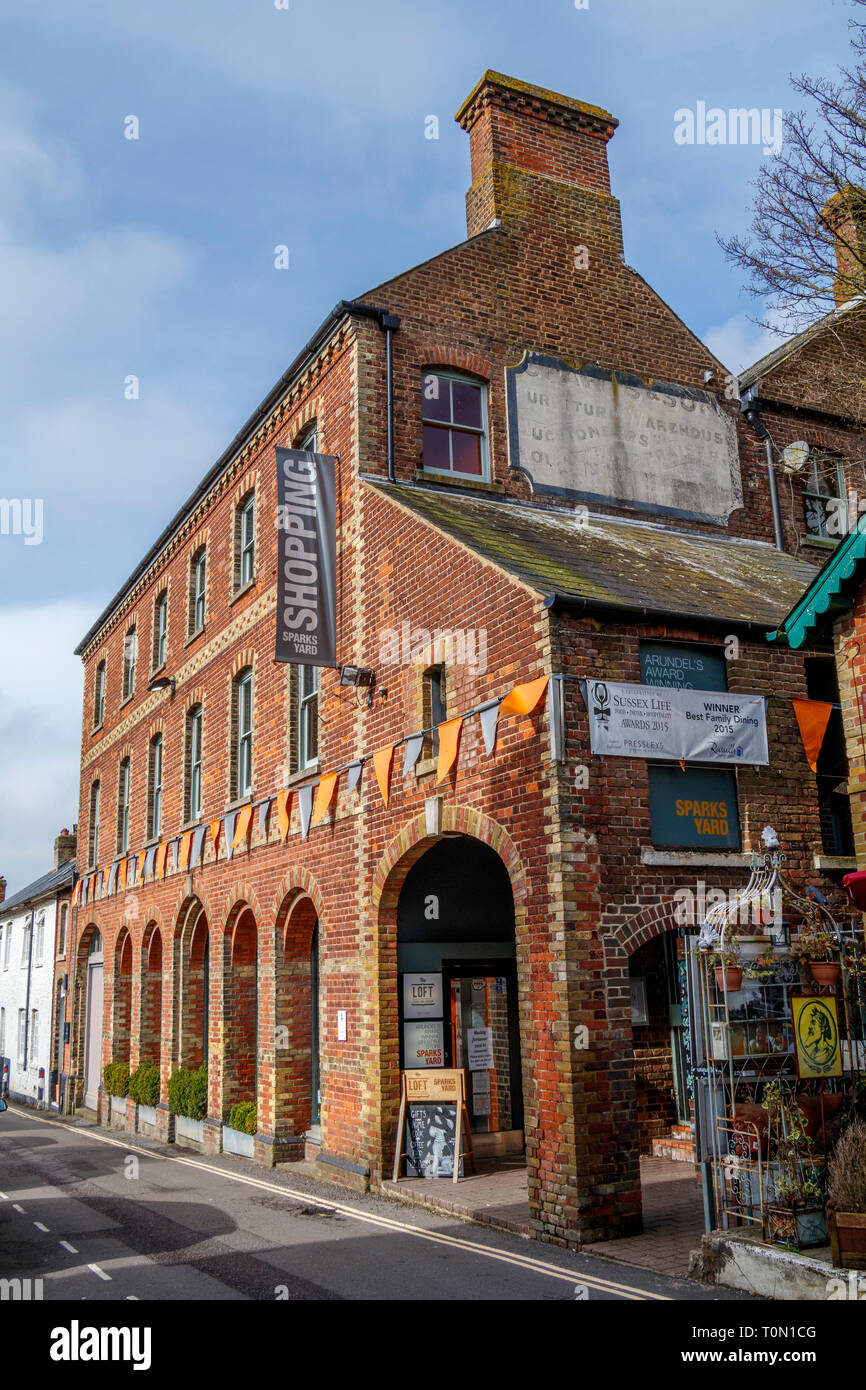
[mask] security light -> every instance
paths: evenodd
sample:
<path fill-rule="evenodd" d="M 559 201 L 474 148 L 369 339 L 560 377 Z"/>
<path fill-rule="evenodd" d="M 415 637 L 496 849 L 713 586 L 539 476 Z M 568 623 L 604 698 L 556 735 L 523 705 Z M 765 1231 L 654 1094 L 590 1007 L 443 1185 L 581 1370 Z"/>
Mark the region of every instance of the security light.
<path fill-rule="evenodd" d="M 340 667 L 340 686 L 372 686 L 375 681 L 375 673 L 372 669 L 348 665 Z"/>
<path fill-rule="evenodd" d="M 175 691 L 176 682 L 174 677 L 161 676 L 152 678 L 147 687 L 147 692 L 154 692 L 159 690 L 170 689 L 173 695 Z"/>

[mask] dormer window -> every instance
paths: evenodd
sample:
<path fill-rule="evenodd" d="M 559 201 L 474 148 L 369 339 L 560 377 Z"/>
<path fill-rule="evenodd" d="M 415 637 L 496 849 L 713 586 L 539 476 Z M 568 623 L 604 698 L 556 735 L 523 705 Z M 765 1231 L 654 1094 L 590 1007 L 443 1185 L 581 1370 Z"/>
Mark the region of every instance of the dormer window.
<path fill-rule="evenodd" d="M 422 377 L 421 387 L 423 434 L 423 470 L 429 472 L 480 479 L 488 477 L 487 416 L 486 389 L 484 385 L 471 379 L 447 372 L 427 372 Z"/>

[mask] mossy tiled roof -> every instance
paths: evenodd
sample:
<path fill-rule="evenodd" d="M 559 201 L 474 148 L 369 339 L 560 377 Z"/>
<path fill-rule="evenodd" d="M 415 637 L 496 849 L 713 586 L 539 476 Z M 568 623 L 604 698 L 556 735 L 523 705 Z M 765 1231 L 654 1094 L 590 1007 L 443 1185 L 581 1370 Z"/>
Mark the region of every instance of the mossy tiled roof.
<path fill-rule="evenodd" d="M 366 479 L 369 486 L 408 509 L 542 594 L 557 593 L 632 609 L 640 607 L 771 626 L 780 623 L 815 576 L 815 567 L 768 544 L 675 530 L 658 524 L 594 516 L 579 526 L 573 513 L 413 484 L 391 486 Z"/>

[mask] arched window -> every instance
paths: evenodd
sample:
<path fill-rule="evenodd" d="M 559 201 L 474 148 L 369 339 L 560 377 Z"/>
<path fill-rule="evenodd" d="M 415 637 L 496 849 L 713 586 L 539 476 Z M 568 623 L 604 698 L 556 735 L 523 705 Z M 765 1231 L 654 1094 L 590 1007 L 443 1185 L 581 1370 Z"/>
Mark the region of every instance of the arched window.
<path fill-rule="evenodd" d="M 479 479 L 489 477 L 486 387 L 480 382 L 447 371 L 436 370 L 423 373 L 421 385 L 423 434 L 423 470 Z"/>
<path fill-rule="evenodd" d="M 163 739 L 161 734 L 157 734 L 150 740 L 148 763 L 148 803 L 147 836 L 149 840 L 158 838 L 161 832 L 163 781 Z"/>
<path fill-rule="evenodd" d="M 122 700 L 126 700 L 133 694 L 134 688 L 137 644 L 136 631 L 134 626 L 128 630 L 124 640 L 123 663 Z"/>
<path fill-rule="evenodd" d="M 190 637 L 204 628 L 206 603 L 206 575 L 207 565 L 206 546 L 201 546 L 193 554 L 190 565 L 188 631 Z"/>
<path fill-rule="evenodd" d="M 63 903 L 60 908 L 56 953 L 58 957 L 64 956 L 66 952 L 68 916 L 68 903 Z"/>
<path fill-rule="evenodd" d="M 185 741 L 186 759 L 184 820 L 188 823 L 198 820 L 202 811 L 202 750 L 203 714 L 201 705 L 195 705 L 189 711 L 186 717 L 186 737 Z"/>
<path fill-rule="evenodd" d="M 255 544 L 255 495 L 251 490 L 242 500 L 235 512 L 235 566 L 234 587 L 237 592 L 254 579 Z"/>
<path fill-rule="evenodd" d="M 89 821 L 89 835 L 88 846 L 90 867 L 96 867 L 98 862 L 99 844 L 100 789 L 100 784 L 98 780 L 92 784 L 90 794 Z"/>
<path fill-rule="evenodd" d="M 156 599 L 154 606 L 153 631 L 152 668 L 154 672 L 159 671 L 166 662 L 167 652 L 167 610 L 168 598 L 167 591 L 163 590 Z"/>
<path fill-rule="evenodd" d="M 106 672 L 106 663 L 104 659 L 98 663 L 95 672 L 93 722 L 94 728 L 100 727 L 104 720 Z"/>
<path fill-rule="evenodd" d="M 129 824 L 131 781 L 131 770 L 130 757 L 125 757 L 119 765 L 116 840 L 116 854 L 121 855 L 127 852 L 129 845 Z"/>
<path fill-rule="evenodd" d="M 231 725 L 232 731 L 232 778 L 231 795 L 234 800 L 250 795 L 252 788 L 253 723 L 253 685 L 251 668 L 246 667 L 233 680 Z"/>

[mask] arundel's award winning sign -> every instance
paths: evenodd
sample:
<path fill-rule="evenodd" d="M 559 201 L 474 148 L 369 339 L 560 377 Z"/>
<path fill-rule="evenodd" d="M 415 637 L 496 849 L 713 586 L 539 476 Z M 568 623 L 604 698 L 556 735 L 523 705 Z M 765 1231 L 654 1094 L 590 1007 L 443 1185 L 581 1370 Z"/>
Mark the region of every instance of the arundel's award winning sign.
<path fill-rule="evenodd" d="M 769 763 L 765 697 L 586 680 L 586 690 L 592 752 L 599 755 L 760 765 Z"/>
<path fill-rule="evenodd" d="M 278 568 L 276 635 L 276 661 L 334 667 L 336 663 L 336 459 L 315 453 L 276 447 Z"/>

